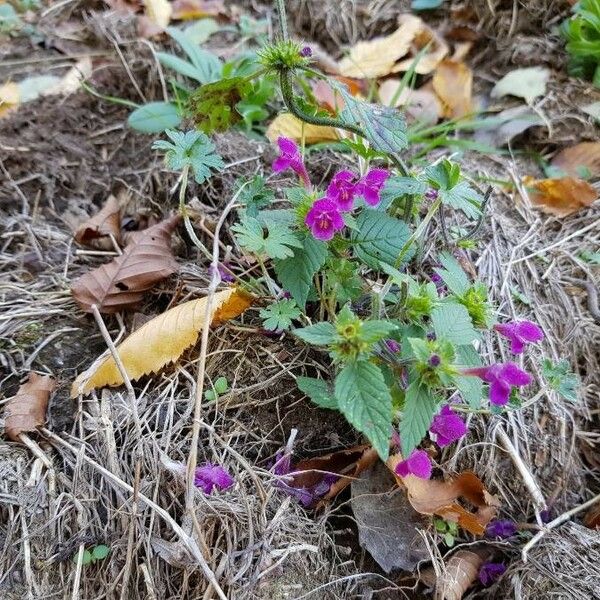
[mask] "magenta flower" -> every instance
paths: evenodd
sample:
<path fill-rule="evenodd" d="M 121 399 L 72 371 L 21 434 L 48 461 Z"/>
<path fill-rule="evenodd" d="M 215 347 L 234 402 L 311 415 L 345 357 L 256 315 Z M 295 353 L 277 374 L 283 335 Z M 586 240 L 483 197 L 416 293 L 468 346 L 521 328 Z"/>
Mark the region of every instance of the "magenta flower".
<path fill-rule="evenodd" d="M 344 226 L 344 222 L 342 216 L 336 203 L 326 197 L 315 201 L 305 217 L 305 223 L 310 229 L 314 237 L 319 240 L 326 241 L 330 240 L 336 232 L 341 230 Z"/>
<path fill-rule="evenodd" d="M 437 199 L 439 194 L 438 190 L 437 190 L 433 188 L 430 188 L 425 192 L 424 197 L 429 200 L 435 200 Z"/>
<path fill-rule="evenodd" d="M 388 350 L 393 353 L 397 353 L 401 351 L 401 347 L 400 343 L 393 339 L 390 338 L 385 340 L 385 344 Z"/>
<path fill-rule="evenodd" d="M 486 562 L 480 568 L 478 576 L 481 583 L 486 587 L 492 585 L 496 581 L 504 574 L 506 570 L 506 566 L 502 563 Z"/>
<path fill-rule="evenodd" d="M 517 532 L 517 524 L 511 520 L 496 520 L 487 525 L 486 531 L 486 535 L 491 538 L 498 539 L 506 539 L 514 536 Z"/>
<path fill-rule="evenodd" d="M 280 172 L 289 168 L 293 170 L 300 178 L 306 187 L 310 187 L 310 180 L 298 147 L 293 140 L 280 136 L 277 141 L 279 147 L 280 153 L 279 157 L 273 162 L 272 167 L 275 172 Z"/>
<path fill-rule="evenodd" d="M 398 463 L 395 469 L 395 473 L 401 477 L 405 477 L 411 475 L 424 479 L 429 479 L 432 472 L 432 465 L 428 454 L 422 450 L 414 450 L 408 458 Z"/>
<path fill-rule="evenodd" d="M 326 195 L 328 199 L 336 203 L 340 211 L 348 211 L 352 209 L 354 199 L 356 192 L 355 174 L 349 171 L 343 170 L 335 174 L 328 187 Z"/>
<path fill-rule="evenodd" d="M 499 363 L 486 367 L 480 367 L 463 370 L 463 374 L 476 376 L 490 384 L 490 403 L 501 406 L 507 404 L 513 386 L 519 387 L 529 385 L 532 380 L 531 376 L 520 368 L 513 362 L 509 362 L 504 364 Z"/>
<path fill-rule="evenodd" d="M 528 320 L 516 321 L 509 323 L 501 324 L 497 324 L 493 327 L 499 334 L 507 338 L 511 341 L 511 352 L 515 354 L 519 354 L 523 352 L 527 343 L 533 343 L 541 341 L 544 337 L 544 333 L 538 325 Z"/>
<path fill-rule="evenodd" d="M 304 46 L 300 51 L 300 55 L 303 57 L 307 58 L 312 57 L 313 52 L 310 46 Z"/>
<path fill-rule="evenodd" d="M 366 203 L 373 207 L 380 202 L 380 192 L 389 176 L 389 172 L 385 169 L 370 169 L 367 173 L 357 184 L 356 187 L 357 194 L 362 195 Z"/>
<path fill-rule="evenodd" d="M 208 495 L 212 494 L 215 488 L 220 491 L 230 488 L 234 483 L 234 479 L 223 467 L 210 463 L 206 463 L 196 468 L 194 480 L 194 485 L 200 488 Z"/>
<path fill-rule="evenodd" d="M 447 446 L 465 435 L 468 431 L 466 424 L 457 414 L 452 411 L 450 405 L 444 405 L 439 414 L 435 416 L 429 430 L 430 433 L 435 435 L 437 443 L 441 447 Z"/>

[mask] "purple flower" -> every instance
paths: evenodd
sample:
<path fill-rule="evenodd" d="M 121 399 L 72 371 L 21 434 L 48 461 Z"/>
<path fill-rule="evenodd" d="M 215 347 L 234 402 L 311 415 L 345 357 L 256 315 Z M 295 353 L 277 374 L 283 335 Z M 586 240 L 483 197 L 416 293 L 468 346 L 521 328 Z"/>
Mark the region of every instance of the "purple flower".
<path fill-rule="evenodd" d="M 344 227 L 344 222 L 342 216 L 336 203 L 326 197 L 315 201 L 305 217 L 305 223 L 310 229 L 314 237 L 319 240 L 326 241 L 331 240 L 335 233 Z"/>
<path fill-rule="evenodd" d="M 298 147 L 293 140 L 280 136 L 277 141 L 279 147 L 280 153 L 279 157 L 273 162 L 272 167 L 275 172 L 280 172 L 290 168 L 298 175 L 306 187 L 310 187 L 310 181 L 301 155 Z"/>
<path fill-rule="evenodd" d="M 515 535 L 518 529 L 516 523 L 511 520 L 496 520 L 487 525 L 486 531 L 486 536 L 497 539 L 506 539 Z"/>
<path fill-rule="evenodd" d="M 206 463 L 196 468 L 194 479 L 194 485 L 202 489 L 206 494 L 210 495 L 215 488 L 220 491 L 230 488 L 234 483 L 234 479 L 223 467 L 210 463 Z"/>
<path fill-rule="evenodd" d="M 450 405 L 444 405 L 439 414 L 435 416 L 430 427 L 429 432 L 435 435 L 437 443 L 441 447 L 447 446 L 465 435 L 468 431 L 466 424 L 459 416 L 452 411 Z"/>
<path fill-rule="evenodd" d="M 432 472 L 432 465 L 428 454 L 422 450 L 414 450 L 408 458 L 398 463 L 395 469 L 395 473 L 401 477 L 405 477 L 411 475 L 424 479 L 429 479 Z"/>
<path fill-rule="evenodd" d="M 381 190 L 389 176 L 389 172 L 385 169 L 370 169 L 364 177 L 360 179 L 356 186 L 356 191 L 358 195 L 362 195 L 366 203 L 373 207 L 380 202 L 380 194 Z"/>
<path fill-rule="evenodd" d="M 401 347 L 400 343 L 393 339 L 385 339 L 385 344 L 388 350 L 393 353 L 397 353 L 401 351 Z"/>
<path fill-rule="evenodd" d="M 441 363 L 441 357 L 437 354 L 432 354 L 429 359 L 428 362 L 429 366 L 433 367 L 434 368 L 438 367 Z"/>
<path fill-rule="evenodd" d="M 486 562 L 480 568 L 478 576 L 481 583 L 486 587 L 492 585 L 496 581 L 504 574 L 506 570 L 506 566 L 502 563 Z"/>
<path fill-rule="evenodd" d="M 435 200 L 437 199 L 439 194 L 437 190 L 433 188 L 429 188 L 424 195 L 426 199 L 431 200 Z"/>
<path fill-rule="evenodd" d="M 300 55 L 303 57 L 308 58 L 312 56 L 312 50 L 310 46 L 304 46 L 300 51 Z"/>
<path fill-rule="evenodd" d="M 540 511 L 540 518 L 542 522 L 542 523 L 546 524 L 553 520 L 553 513 L 551 508 L 547 508 L 547 509 Z"/>
<path fill-rule="evenodd" d="M 335 203 L 340 211 L 348 211 L 352 209 L 354 198 L 356 194 L 355 174 L 349 171 L 343 170 L 335 174 L 328 187 L 326 195 L 328 199 Z"/>
<path fill-rule="evenodd" d="M 219 263 L 217 267 L 218 272 L 220 276 L 221 281 L 225 282 L 230 283 L 235 281 L 235 277 L 233 276 L 228 264 L 226 263 Z M 212 264 L 209 267 L 209 273 L 212 278 L 213 270 Z"/>
<path fill-rule="evenodd" d="M 504 363 L 500 363 L 484 367 L 471 368 L 463 371 L 463 374 L 476 376 L 490 384 L 490 403 L 501 406 L 508 402 L 513 385 L 519 387 L 529 385 L 532 380 L 531 376 L 520 368 L 513 362 Z"/>
<path fill-rule="evenodd" d="M 538 325 L 528 320 L 516 321 L 509 323 L 501 324 L 497 324 L 493 327 L 499 334 L 507 338 L 511 341 L 511 352 L 515 354 L 519 354 L 523 352 L 527 343 L 533 343 L 541 341 L 544 337 L 544 333 Z"/>

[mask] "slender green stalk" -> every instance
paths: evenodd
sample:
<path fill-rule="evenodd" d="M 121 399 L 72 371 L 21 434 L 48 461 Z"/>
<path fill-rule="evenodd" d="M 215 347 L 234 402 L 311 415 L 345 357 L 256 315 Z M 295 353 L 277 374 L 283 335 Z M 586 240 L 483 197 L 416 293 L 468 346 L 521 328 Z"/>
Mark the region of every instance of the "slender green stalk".
<path fill-rule="evenodd" d="M 277 7 L 280 27 L 283 41 L 287 41 L 289 38 L 287 27 L 287 16 L 285 6 L 285 0 L 277 0 Z"/>

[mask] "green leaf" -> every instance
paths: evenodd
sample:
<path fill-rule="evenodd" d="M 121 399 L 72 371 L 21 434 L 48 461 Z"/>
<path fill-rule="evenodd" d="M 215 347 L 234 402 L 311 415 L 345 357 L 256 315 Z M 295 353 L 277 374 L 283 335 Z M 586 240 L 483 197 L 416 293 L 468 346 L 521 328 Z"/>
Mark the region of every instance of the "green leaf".
<path fill-rule="evenodd" d="M 381 370 L 375 365 L 366 361 L 348 363 L 335 378 L 335 396 L 337 400 L 339 409 L 353 426 L 366 435 L 381 458 L 384 462 L 389 456 L 389 443 L 391 435 L 392 399 Z"/>
<path fill-rule="evenodd" d="M 198 76 L 194 78 L 203 83 L 207 83 L 215 81 L 221 77 L 223 66 L 220 60 L 212 53 L 202 49 L 195 43 L 182 31 L 174 27 L 167 27 L 166 31 L 181 47 L 197 70 Z"/>
<path fill-rule="evenodd" d="M 444 302 L 433 309 L 431 316 L 432 325 L 437 337 L 441 339 L 445 339 L 455 344 L 462 345 L 468 344 L 475 340 L 479 339 L 479 335 L 473 326 L 471 318 L 467 310 L 463 305 L 452 302 Z"/>
<path fill-rule="evenodd" d="M 260 310 L 260 317 L 264 319 L 263 325 L 265 329 L 273 331 L 286 330 L 290 328 L 293 320 L 300 318 L 301 312 L 294 300 L 288 299 L 283 299 L 273 303 L 267 307 Z"/>
<path fill-rule="evenodd" d="M 461 209 L 468 217 L 475 218 L 480 215 L 481 199 L 478 193 L 470 187 L 466 181 L 461 181 L 460 166 L 445 159 L 425 169 L 424 176 L 428 183 L 438 191 L 442 202 L 456 209 Z"/>
<path fill-rule="evenodd" d="M 315 239 L 308 235 L 302 242 L 302 248 L 294 251 L 294 256 L 283 260 L 275 260 L 274 267 L 277 277 L 284 289 L 290 293 L 296 302 L 301 308 L 305 307 L 314 276 L 324 264 L 327 258 L 328 252 L 326 244 Z"/>
<path fill-rule="evenodd" d="M 483 395 L 483 381 L 477 377 L 462 375 L 454 375 L 453 379 L 463 399 L 472 409 L 476 409 L 480 408 Z M 482 361 L 479 354 L 472 345 L 455 346 L 456 357 L 455 362 L 459 368 L 477 367 L 482 365 Z"/>
<path fill-rule="evenodd" d="M 222 171 L 225 166 L 220 156 L 214 153 L 215 147 L 213 143 L 204 133 L 193 130 L 185 132 L 174 130 L 166 130 L 166 134 L 172 142 L 161 140 L 154 142 L 152 149 L 165 150 L 165 159 L 170 169 L 181 171 L 186 165 L 191 167 L 196 183 L 203 183 L 212 175 L 211 169 Z"/>
<path fill-rule="evenodd" d="M 84 564 L 82 565 L 87 565 L 93 562 L 94 559 L 92 553 L 88 550 L 84 550 L 82 563 Z"/>
<path fill-rule="evenodd" d="M 392 322 L 379 320 L 373 320 L 369 321 L 363 321 L 360 331 L 360 337 L 361 341 L 371 344 L 379 341 L 384 338 L 389 336 L 392 332 L 399 328 L 398 326 Z"/>
<path fill-rule="evenodd" d="M 338 409 L 338 403 L 328 383 L 320 379 L 301 376 L 297 378 L 296 382 L 300 390 L 310 398 L 313 403 L 322 408 L 331 409 Z"/>
<path fill-rule="evenodd" d="M 357 231 L 352 232 L 351 239 L 356 256 L 365 264 L 376 271 L 381 269 L 380 262 L 393 266 L 400 252 L 410 236 L 410 230 L 405 223 L 382 212 L 370 209 L 364 209 L 357 218 Z M 405 257 L 406 262 L 410 257 L 411 251 Z"/>
<path fill-rule="evenodd" d="M 292 333 L 307 343 L 314 345 L 328 345 L 332 343 L 335 337 L 336 331 L 334 326 L 328 322 L 322 322 L 302 328 L 295 329 Z"/>
<path fill-rule="evenodd" d="M 328 261 L 325 270 L 326 280 L 327 286 L 338 305 L 343 305 L 348 302 L 357 299 L 361 293 L 363 282 L 358 272 L 358 268 L 357 264 L 349 260 L 337 257 Z"/>
<path fill-rule="evenodd" d="M 144 133 L 158 133 L 178 126 L 182 119 L 177 107 L 173 104 L 166 102 L 152 102 L 141 106 L 133 111 L 128 118 L 128 124 L 131 128 Z"/>
<path fill-rule="evenodd" d="M 380 204 L 376 207 L 380 210 L 384 210 L 388 208 L 396 198 L 400 198 L 407 195 L 421 195 L 426 192 L 427 188 L 425 183 L 413 177 L 409 177 L 391 176 L 386 182 L 380 194 L 381 199 Z"/>
<path fill-rule="evenodd" d="M 424 339 L 420 338 L 408 338 L 407 340 L 411 347 L 413 356 L 420 362 L 426 362 L 430 359 L 431 355 L 431 351 L 427 343 Z"/>
<path fill-rule="evenodd" d="M 233 125 L 242 120 L 242 115 L 236 110 L 236 106 L 244 96 L 251 86 L 246 78 L 234 77 L 203 85 L 190 97 L 189 106 L 196 126 L 206 133 L 210 133 L 227 130 Z"/>
<path fill-rule="evenodd" d="M 213 385 L 215 390 L 217 394 L 221 395 L 226 393 L 229 388 L 229 384 L 227 378 L 223 376 L 219 376 L 215 381 Z"/>
<path fill-rule="evenodd" d="M 171 54 L 164 52 L 156 52 L 156 56 L 161 64 L 167 68 L 171 69 L 185 76 L 196 80 L 197 81 L 202 82 L 203 74 L 191 63 Z"/>
<path fill-rule="evenodd" d="M 192 44 L 198 45 L 207 41 L 210 37 L 212 35 L 220 29 L 220 27 L 216 20 L 211 18 L 202 18 L 188 26 L 182 31 L 188 40 L 189 39 Z"/>
<path fill-rule="evenodd" d="M 110 548 L 108 546 L 104 545 L 98 545 L 93 548 L 92 553 L 92 557 L 96 560 L 101 560 L 107 557 L 110 552 Z"/>
<path fill-rule="evenodd" d="M 409 145 L 406 130 L 406 124 L 402 115 L 397 109 L 377 104 L 372 104 L 358 100 L 350 94 L 345 86 L 338 84 L 333 86 L 338 90 L 344 99 L 344 107 L 339 116 L 343 122 L 360 127 L 365 133 L 366 137 L 374 148 L 379 151 L 394 154 L 404 149 Z"/>
<path fill-rule="evenodd" d="M 399 430 L 403 457 L 408 457 L 411 453 L 418 445 L 427 433 L 437 409 L 438 402 L 431 394 L 430 390 L 423 384 L 417 380 L 411 383 L 406 391 L 404 406 L 400 423 Z"/>
<path fill-rule="evenodd" d="M 275 259 L 285 259 L 294 256 L 294 252 L 291 248 L 303 248 L 302 244 L 290 229 L 281 225 L 277 227 L 269 228 L 266 235 L 260 221 L 256 218 L 244 215 L 239 223 L 233 226 L 232 229 L 237 235 L 237 239 L 241 246 L 245 249 L 258 255 L 266 255 Z"/>
<path fill-rule="evenodd" d="M 440 275 L 442 279 L 450 291 L 456 295 L 460 296 L 467 292 L 471 284 L 466 274 L 457 260 L 453 256 L 443 251 L 439 256 L 439 260 L 444 268 L 436 268 L 435 272 Z"/>
<path fill-rule="evenodd" d="M 544 359 L 542 366 L 542 374 L 547 381 L 548 385 L 566 399 L 573 402 L 577 402 L 578 398 L 577 393 L 577 389 L 580 385 L 580 379 L 575 373 L 571 372 L 570 365 L 566 359 L 560 360 L 557 364 L 553 364 L 549 359 Z"/>
<path fill-rule="evenodd" d="M 417 11 L 422 10 L 430 10 L 438 8 L 443 4 L 443 0 L 412 0 L 411 7 L 412 9 Z"/>
<path fill-rule="evenodd" d="M 252 217 L 257 217 L 259 210 L 271 204 L 274 199 L 274 194 L 272 190 L 266 186 L 265 179 L 259 175 L 255 175 L 243 188 L 239 195 L 239 201 L 245 205 L 246 214 Z M 241 182 L 241 185 L 245 182 Z"/>

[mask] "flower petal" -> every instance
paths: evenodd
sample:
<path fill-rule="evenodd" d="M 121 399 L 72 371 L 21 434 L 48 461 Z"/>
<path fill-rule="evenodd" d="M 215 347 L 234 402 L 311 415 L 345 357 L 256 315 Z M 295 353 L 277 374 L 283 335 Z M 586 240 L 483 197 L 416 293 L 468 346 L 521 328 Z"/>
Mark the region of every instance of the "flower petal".
<path fill-rule="evenodd" d="M 536 324 L 530 321 L 525 320 L 517 323 L 516 326 L 517 332 L 520 337 L 529 342 L 536 342 L 540 341 L 544 339 L 544 334 L 541 328 Z"/>
<path fill-rule="evenodd" d="M 299 149 L 296 143 L 292 139 L 280 136 L 277 141 L 278 146 L 282 153 L 290 155 L 295 155 L 299 154 Z"/>
<path fill-rule="evenodd" d="M 272 164 L 272 170 L 276 172 L 280 172 L 285 170 L 291 167 L 292 163 L 291 159 L 285 156 L 281 156 L 276 158 Z"/>
<path fill-rule="evenodd" d="M 510 396 L 511 388 L 509 384 L 502 380 L 498 379 L 490 383 L 490 403 L 500 406 L 507 404 Z"/>
<path fill-rule="evenodd" d="M 502 365 L 502 369 L 499 377 L 507 383 L 514 386 L 523 386 L 531 384 L 532 379 L 530 375 L 521 369 L 512 361 Z"/>
<path fill-rule="evenodd" d="M 410 472 L 417 477 L 424 479 L 429 479 L 432 472 L 432 464 L 429 456 L 424 450 L 414 450 L 407 461 Z"/>

